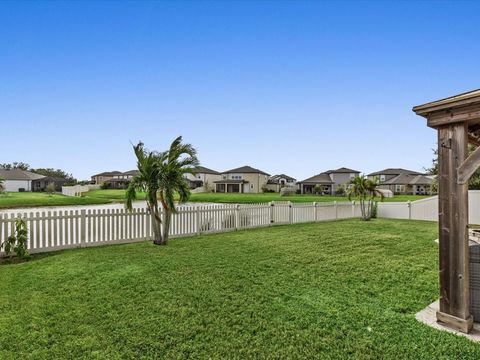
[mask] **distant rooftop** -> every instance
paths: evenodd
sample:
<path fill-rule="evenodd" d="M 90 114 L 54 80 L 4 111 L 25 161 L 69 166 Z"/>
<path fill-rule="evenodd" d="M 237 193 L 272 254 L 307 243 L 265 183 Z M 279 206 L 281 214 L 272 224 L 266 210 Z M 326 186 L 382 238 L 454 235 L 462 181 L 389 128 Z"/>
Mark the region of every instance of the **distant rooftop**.
<path fill-rule="evenodd" d="M 368 174 L 368 176 L 387 175 L 398 175 L 403 174 L 424 175 L 421 173 L 416 171 L 400 168 L 388 168 L 386 169 Z"/>
<path fill-rule="evenodd" d="M 314 176 L 301 181 L 301 183 L 306 183 L 325 184 L 332 184 L 334 183 L 330 177 L 328 173 L 324 172 L 325 173 L 321 173 Z"/>
<path fill-rule="evenodd" d="M 215 175 L 219 175 L 220 173 L 214 170 L 201 166 L 196 166 L 193 172 L 196 173 L 202 173 Z"/>
<path fill-rule="evenodd" d="M 255 168 L 248 166 L 243 166 L 238 168 L 237 168 L 222 172 L 223 173 L 259 173 L 265 175 L 269 175 L 269 174 L 265 172 Z"/>
<path fill-rule="evenodd" d="M 93 177 L 100 176 L 108 176 L 123 175 L 123 173 L 119 171 L 106 171 L 108 172 L 103 172 L 98 174 L 92 175 Z"/>
<path fill-rule="evenodd" d="M 344 167 L 341 167 L 341 168 L 334 170 L 329 170 L 326 172 L 327 174 L 336 173 L 360 173 L 360 171 L 359 171 Z"/>
<path fill-rule="evenodd" d="M 34 180 L 38 179 L 45 178 L 45 176 L 32 172 L 19 169 L 0 169 L 0 178 L 4 179 L 5 180 Z"/>

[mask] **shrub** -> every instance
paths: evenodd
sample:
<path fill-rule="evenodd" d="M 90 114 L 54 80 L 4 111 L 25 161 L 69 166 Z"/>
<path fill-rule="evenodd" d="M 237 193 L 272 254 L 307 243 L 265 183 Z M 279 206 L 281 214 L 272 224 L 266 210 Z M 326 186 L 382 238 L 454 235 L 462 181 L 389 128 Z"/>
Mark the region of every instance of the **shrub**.
<path fill-rule="evenodd" d="M 25 188 L 19 188 L 18 191 L 21 192 L 25 192 Z"/>
<path fill-rule="evenodd" d="M 346 192 L 344 187 L 343 185 L 339 185 L 336 190 L 335 192 L 337 196 L 338 195 L 341 196 L 345 195 Z"/>
<path fill-rule="evenodd" d="M 104 189 L 109 189 L 111 185 L 110 182 L 105 182 L 101 184 L 100 187 L 101 189 L 106 190 Z"/>
<path fill-rule="evenodd" d="M 28 230 L 25 220 L 19 217 L 15 221 L 15 229 L 13 234 L 8 237 L 6 241 L 1 244 L 0 247 L 4 249 L 6 255 L 12 257 L 13 251 L 19 259 L 25 258 L 28 254 L 27 248 Z"/>
<path fill-rule="evenodd" d="M 56 191 L 55 184 L 52 182 L 50 183 L 46 186 L 45 191 L 49 196 L 52 196 Z"/>
<path fill-rule="evenodd" d="M 323 193 L 323 186 L 318 184 L 316 186 L 315 184 L 314 191 L 317 195 L 318 194 L 322 195 Z"/>

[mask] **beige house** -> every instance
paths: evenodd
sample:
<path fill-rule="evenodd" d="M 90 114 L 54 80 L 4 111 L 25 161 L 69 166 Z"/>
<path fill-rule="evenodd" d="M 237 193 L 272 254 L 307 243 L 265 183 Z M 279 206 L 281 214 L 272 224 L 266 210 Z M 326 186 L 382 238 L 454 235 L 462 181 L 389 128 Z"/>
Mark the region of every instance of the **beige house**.
<path fill-rule="evenodd" d="M 127 187 L 130 181 L 134 176 L 138 174 L 138 170 L 132 170 L 124 172 L 116 171 L 105 172 L 91 176 L 92 183 L 96 185 L 101 185 L 105 183 L 109 183 L 111 188 L 119 189 L 123 189 Z"/>
<path fill-rule="evenodd" d="M 205 192 L 209 192 L 214 191 L 215 187 L 215 182 L 221 180 L 222 178 L 221 174 L 214 170 L 201 166 L 197 166 L 193 172 L 193 174 L 185 174 L 185 178 L 186 178 L 189 184 L 191 189 L 197 189 L 202 190 Z"/>
<path fill-rule="evenodd" d="M 249 166 L 245 166 L 227 171 L 221 173 L 221 180 L 215 181 L 215 192 L 224 193 L 261 193 L 266 186 L 269 176 L 267 173 Z"/>
<path fill-rule="evenodd" d="M 106 182 L 110 181 L 114 176 L 122 175 L 123 173 L 119 171 L 106 171 L 108 172 L 104 172 L 91 176 L 91 182 L 95 184 L 96 185 L 101 185 Z"/>
<path fill-rule="evenodd" d="M 266 185 L 266 189 L 272 191 L 276 192 L 280 192 L 282 188 L 290 188 L 294 190 L 296 189 L 296 179 L 287 175 L 283 174 L 277 174 L 279 175 L 274 175 L 269 178 Z"/>

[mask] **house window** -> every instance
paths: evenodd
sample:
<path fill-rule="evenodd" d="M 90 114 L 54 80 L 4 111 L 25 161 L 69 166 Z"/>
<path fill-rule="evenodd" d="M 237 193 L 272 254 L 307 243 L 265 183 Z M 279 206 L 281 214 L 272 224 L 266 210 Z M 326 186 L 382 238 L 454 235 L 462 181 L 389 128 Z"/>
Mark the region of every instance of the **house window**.
<path fill-rule="evenodd" d="M 354 179 L 355 178 L 355 174 L 353 173 L 350 174 L 350 179 Z"/>
<path fill-rule="evenodd" d="M 232 175 L 232 179 L 235 180 L 241 180 L 242 178 L 242 176 L 240 175 Z"/>
<path fill-rule="evenodd" d="M 385 181 L 385 175 L 380 175 L 380 181 L 383 181 L 381 182 Z"/>
<path fill-rule="evenodd" d="M 223 179 L 226 180 L 227 179 L 227 175 L 223 175 Z"/>

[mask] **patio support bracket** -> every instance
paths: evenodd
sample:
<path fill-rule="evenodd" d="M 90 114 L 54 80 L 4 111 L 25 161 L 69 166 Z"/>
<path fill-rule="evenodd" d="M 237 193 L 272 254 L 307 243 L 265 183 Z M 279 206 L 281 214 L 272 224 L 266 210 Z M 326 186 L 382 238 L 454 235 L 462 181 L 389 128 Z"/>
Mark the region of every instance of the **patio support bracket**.
<path fill-rule="evenodd" d="M 480 147 L 477 147 L 473 153 L 461 164 L 457 171 L 457 184 L 463 184 L 467 183 L 470 178 L 480 166 Z"/>

